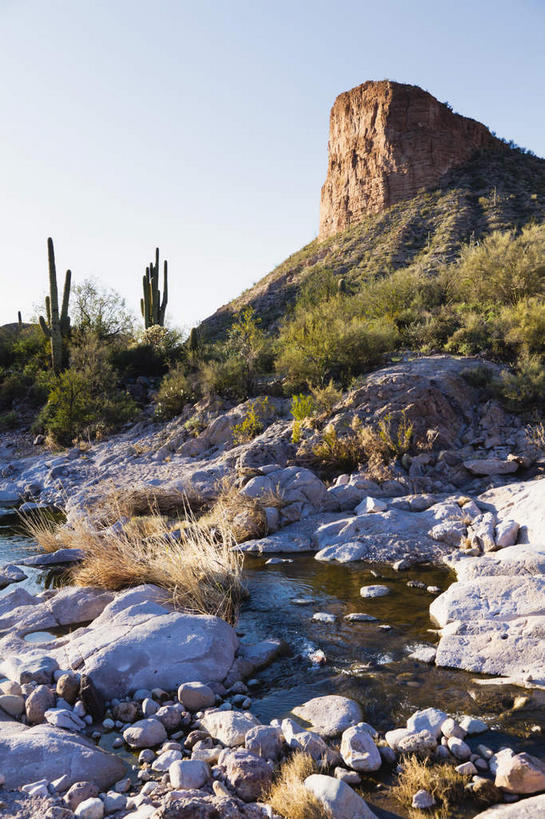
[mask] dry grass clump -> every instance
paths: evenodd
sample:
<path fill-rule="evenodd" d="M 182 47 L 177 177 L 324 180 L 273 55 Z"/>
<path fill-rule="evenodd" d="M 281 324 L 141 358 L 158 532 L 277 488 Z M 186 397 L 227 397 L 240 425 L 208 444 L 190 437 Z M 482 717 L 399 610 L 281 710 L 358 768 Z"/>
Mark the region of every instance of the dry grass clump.
<path fill-rule="evenodd" d="M 180 524 L 177 538 L 172 536 L 167 518 L 157 514 L 132 520 L 125 526 L 108 527 L 98 522 L 90 515 L 80 517 L 68 527 L 46 521 L 33 524 L 26 529 L 49 552 L 64 546 L 81 549 L 84 553 L 84 560 L 70 570 L 70 580 L 78 585 L 118 590 L 146 583 L 154 584 L 164 589 L 169 600 L 176 609 L 218 616 L 231 623 L 235 622 L 240 604 L 246 593 L 242 573 L 243 556 L 231 531 L 225 520 L 218 520 L 215 533 L 205 529 L 192 517 Z"/>
<path fill-rule="evenodd" d="M 106 495 L 103 505 L 106 516 L 116 521 L 121 516 L 131 518 L 135 516 L 165 515 L 169 517 L 176 517 L 185 513 L 190 507 L 194 512 L 202 506 L 202 498 L 178 490 L 161 487 L 147 486 L 142 486 L 118 491 L 114 489 Z"/>
<path fill-rule="evenodd" d="M 35 540 L 43 551 L 49 553 L 54 552 L 61 548 L 71 545 L 66 542 L 66 533 L 63 531 L 65 527 L 60 526 L 58 521 L 48 513 L 42 509 L 37 509 L 23 514 L 19 513 L 19 518 L 21 522 L 21 529 L 24 535 Z"/>
<path fill-rule="evenodd" d="M 392 787 L 391 792 L 392 796 L 405 806 L 409 806 L 409 816 L 413 819 L 419 819 L 424 816 L 436 819 L 448 819 L 452 814 L 453 808 L 463 800 L 467 794 L 464 787 L 467 780 L 449 764 L 434 764 L 427 760 L 421 760 L 414 756 L 408 756 L 402 760 L 402 771 L 399 775 L 397 784 Z M 431 793 L 437 804 L 437 809 L 423 811 L 410 808 L 413 796 L 419 789 L 424 789 Z"/>
<path fill-rule="evenodd" d="M 230 529 L 235 540 L 239 543 L 249 539 L 264 537 L 267 533 L 267 522 L 263 503 L 257 499 L 241 494 L 239 489 L 230 481 L 225 480 L 221 485 L 218 497 L 209 510 L 199 518 L 199 525 L 203 528 L 207 528 L 214 531 L 222 525 L 227 525 Z"/>
<path fill-rule="evenodd" d="M 275 813 L 287 819 L 332 819 L 332 815 L 314 795 L 304 787 L 303 781 L 312 774 L 317 772 L 318 768 L 311 756 L 298 751 L 290 759 L 283 762 L 264 801 L 270 805 Z"/>

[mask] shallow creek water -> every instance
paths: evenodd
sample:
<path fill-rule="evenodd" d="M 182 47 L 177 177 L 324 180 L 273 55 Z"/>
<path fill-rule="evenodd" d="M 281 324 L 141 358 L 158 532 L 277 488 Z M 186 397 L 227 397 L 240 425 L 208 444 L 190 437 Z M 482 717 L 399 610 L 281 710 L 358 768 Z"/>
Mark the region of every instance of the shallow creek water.
<path fill-rule="evenodd" d="M 409 659 L 409 653 L 419 646 L 436 644 L 438 638 L 427 612 L 433 595 L 425 590 L 406 586 L 411 579 L 444 589 L 456 578 L 444 568 L 428 566 L 398 573 L 387 566 L 367 565 L 363 563 L 341 565 L 317 562 L 311 555 L 295 555 L 290 562 L 265 566 L 265 558 L 245 557 L 249 596 L 241 611 L 237 631 L 244 641 L 281 637 L 290 651 L 256 675 L 261 684 L 252 691 L 252 712 L 264 722 L 289 715 L 292 708 L 313 697 L 337 692 L 359 701 L 366 719 L 381 732 L 403 725 L 410 714 L 420 708 L 434 706 L 453 714 L 470 714 L 484 718 L 492 730 L 469 741 L 473 747 L 482 742 L 494 749 L 507 745 L 543 756 L 545 752 L 545 692 L 498 685 L 478 685 L 478 675 L 436 667 Z M 0 565 L 37 551 L 35 544 L 14 531 L 12 517 L 0 522 Z M 381 788 L 385 778 L 368 779 L 362 792 L 383 816 L 403 816 Z M 28 579 L 21 584 L 33 594 L 57 582 L 59 575 L 27 567 Z M 390 587 L 390 595 L 363 600 L 359 587 L 379 583 Z M 343 615 L 361 611 L 377 618 L 376 622 L 346 622 Z M 328 661 L 322 666 L 313 665 L 308 656 L 318 648 L 324 652 Z M 314 612 L 327 612 L 337 617 L 333 624 L 311 620 Z M 523 708 L 512 710 L 516 697 L 529 697 Z M 30 640 L 49 639 L 57 634 L 35 633 Z M 462 808 L 455 816 L 473 816 L 476 810 Z M 106 748 L 112 735 L 105 735 L 101 744 Z M 544 733 L 531 730 L 538 724 Z M 292 601 L 309 600 L 305 606 Z M 10 585 L 0 596 L 15 588 Z"/>

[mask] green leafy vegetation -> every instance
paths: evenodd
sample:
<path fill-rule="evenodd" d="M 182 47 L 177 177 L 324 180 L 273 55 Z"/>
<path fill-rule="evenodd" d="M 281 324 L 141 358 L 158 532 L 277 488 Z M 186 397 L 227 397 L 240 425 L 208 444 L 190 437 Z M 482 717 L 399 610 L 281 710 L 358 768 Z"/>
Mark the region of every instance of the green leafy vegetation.
<path fill-rule="evenodd" d="M 271 408 L 267 397 L 253 401 L 250 405 L 242 421 L 233 427 L 233 441 L 236 445 L 248 442 L 252 440 L 263 431 L 265 418 L 271 413 Z"/>

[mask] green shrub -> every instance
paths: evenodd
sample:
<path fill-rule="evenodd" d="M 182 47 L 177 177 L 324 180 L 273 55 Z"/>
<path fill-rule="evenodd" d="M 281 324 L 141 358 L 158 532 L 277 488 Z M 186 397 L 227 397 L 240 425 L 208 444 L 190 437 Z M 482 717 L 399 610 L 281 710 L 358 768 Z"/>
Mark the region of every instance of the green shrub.
<path fill-rule="evenodd" d="M 247 411 L 242 421 L 233 427 L 233 443 L 237 445 L 248 442 L 252 440 L 264 430 L 264 420 L 271 410 L 267 397 L 252 402 Z"/>
<path fill-rule="evenodd" d="M 492 386 L 496 394 L 506 405 L 511 411 L 522 412 L 537 407 L 542 408 L 545 401 L 545 367 L 541 360 L 538 356 L 530 356 L 521 359 L 514 371 L 503 370 L 498 378 L 493 381 Z"/>
<path fill-rule="evenodd" d="M 4 413 L 0 414 L 0 431 L 4 431 L 16 428 L 18 425 L 19 420 L 19 416 L 17 412 L 12 410 Z"/>
<path fill-rule="evenodd" d="M 194 396 L 183 367 L 179 365 L 165 376 L 161 383 L 155 399 L 156 406 L 155 413 L 158 418 L 165 419 L 170 419 L 180 414 L 186 404 L 192 400 Z"/>
<path fill-rule="evenodd" d="M 350 318 L 345 307 L 346 298 L 337 296 L 307 311 L 297 307 L 292 319 L 285 322 L 281 329 L 278 344 L 277 370 L 286 376 L 289 384 L 297 388 L 306 384 L 322 385 L 332 377 L 347 384 L 351 377 L 381 361 L 386 353 L 394 349 L 398 338 L 397 330 L 390 320 L 369 320 L 355 316 Z"/>
<path fill-rule="evenodd" d="M 292 396 L 290 412 L 294 420 L 292 430 L 292 443 L 297 444 L 301 439 L 302 422 L 313 415 L 315 411 L 315 404 L 312 396 L 301 394 Z"/>
<path fill-rule="evenodd" d="M 491 368 L 483 364 L 477 364 L 477 365 L 463 369 L 461 375 L 467 383 L 476 388 L 485 388 L 490 386 L 493 378 L 493 372 Z"/>
<path fill-rule="evenodd" d="M 130 396 L 118 389 L 116 375 L 108 360 L 108 350 L 94 333 L 81 337 L 78 344 L 73 346 L 71 353 L 71 366 L 54 378 L 47 402 L 39 414 L 37 423 L 56 444 L 69 445 L 80 437 L 98 437 L 110 433 L 135 416 L 137 408 Z"/>
<path fill-rule="evenodd" d="M 470 303 L 491 304 L 516 304 L 520 299 L 543 294 L 545 282 L 545 227 L 541 225 L 532 225 L 524 228 L 518 236 L 515 230 L 502 232 L 497 231 L 484 238 L 480 244 L 470 244 L 463 249 L 458 263 L 453 267 L 452 274 L 456 283 L 455 288 L 458 300 Z"/>
<path fill-rule="evenodd" d="M 239 357 L 229 357 L 223 360 L 212 360 L 203 363 L 199 369 L 198 378 L 202 392 L 207 395 L 217 395 L 228 398 L 243 400 L 248 397 L 247 386 L 247 372 L 245 364 Z"/>
<path fill-rule="evenodd" d="M 165 375 L 168 370 L 168 365 L 164 357 L 150 344 L 138 344 L 125 349 L 115 349 L 110 352 L 110 362 L 117 371 L 122 379 L 133 379 L 139 376 L 154 377 L 159 377 Z"/>
<path fill-rule="evenodd" d="M 318 386 L 310 387 L 313 398 L 318 409 L 323 412 L 331 413 L 334 407 L 342 398 L 342 391 L 336 388 L 331 378 L 328 384 L 323 387 Z"/>

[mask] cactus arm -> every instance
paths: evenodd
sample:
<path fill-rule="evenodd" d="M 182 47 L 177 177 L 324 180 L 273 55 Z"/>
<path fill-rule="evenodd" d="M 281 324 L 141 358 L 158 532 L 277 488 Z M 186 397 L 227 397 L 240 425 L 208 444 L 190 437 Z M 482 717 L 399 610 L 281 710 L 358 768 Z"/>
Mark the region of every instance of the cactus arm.
<path fill-rule="evenodd" d="M 51 338 L 51 332 L 48 325 L 46 321 L 42 315 L 40 315 L 39 318 L 39 323 L 42 330 L 44 334 L 47 338 Z"/>
<path fill-rule="evenodd" d="M 63 293 L 63 297 L 60 320 L 61 320 L 61 326 L 65 326 L 68 330 L 70 323 L 68 312 L 69 306 L 70 293 L 71 279 L 71 270 L 67 270 L 66 272 L 64 288 Z"/>
<path fill-rule="evenodd" d="M 168 265 L 167 260 L 164 261 L 163 280 L 163 294 L 161 304 L 159 311 L 159 324 L 164 327 L 165 316 L 168 299 Z"/>
<path fill-rule="evenodd" d="M 49 295 L 45 297 L 46 314 L 48 327 L 52 326 L 51 325 L 51 303 Z"/>

